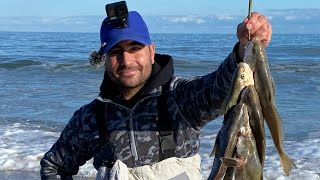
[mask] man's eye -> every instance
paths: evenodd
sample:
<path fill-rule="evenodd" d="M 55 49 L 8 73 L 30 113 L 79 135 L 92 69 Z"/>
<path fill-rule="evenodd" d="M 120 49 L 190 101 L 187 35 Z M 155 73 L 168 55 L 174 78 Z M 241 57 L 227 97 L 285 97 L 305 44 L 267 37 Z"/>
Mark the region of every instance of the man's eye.
<path fill-rule="evenodd" d="M 114 56 L 119 54 L 120 52 L 121 54 L 121 50 L 119 49 L 113 49 L 111 50 L 107 53 L 109 57 L 110 56 Z"/>
<path fill-rule="evenodd" d="M 130 48 L 130 52 L 136 52 L 141 50 L 143 48 L 140 46 L 134 46 Z"/>

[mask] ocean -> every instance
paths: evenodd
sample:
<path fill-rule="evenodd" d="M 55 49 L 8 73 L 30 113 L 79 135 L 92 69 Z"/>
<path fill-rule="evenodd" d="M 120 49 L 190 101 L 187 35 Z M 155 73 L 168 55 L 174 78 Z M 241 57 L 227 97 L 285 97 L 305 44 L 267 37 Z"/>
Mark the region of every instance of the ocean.
<path fill-rule="evenodd" d="M 89 55 L 93 50 L 98 50 L 100 45 L 98 33 L 49 33 L 27 32 L 0 32 L 0 154 L 0 179 L 39 179 L 40 160 L 45 152 L 49 150 L 74 112 L 83 105 L 92 101 L 98 94 L 104 71 L 102 67 L 98 69 L 91 66 L 88 60 Z M 276 104 L 283 122 L 285 135 L 284 144 L 285 151 L 295 162 L 298 168 L 291 172 L 289 177 L 285 176 L 280 166 L 279 157 L 267 129 L 267 146 L 266 163 L 264 169 L 264 179 L 320 179 L 320 42 L 320 36 L 311 34 L 274 34 L 271 43 L 266 49 L 269 63 L 276 87 Z M 237 41 L 235 34 L 151 34 L 152 41 L 156 43 L 156 53 L 170 54 L 174 59 L 175 75 L 187 78 L 203 75 L 214 71 L 232 50 L 234 45 Z M 216 136 L 222 123 L 222 116 L 207 125 L 202 132 L 200 154 L 202 158 L 201 168 L 204 179 L 209 175 L 213 160 L 210 156 Z M 80 168 L 77 178 L 82 179 L 94 179 L 96 173 L 91 160 Z"/>

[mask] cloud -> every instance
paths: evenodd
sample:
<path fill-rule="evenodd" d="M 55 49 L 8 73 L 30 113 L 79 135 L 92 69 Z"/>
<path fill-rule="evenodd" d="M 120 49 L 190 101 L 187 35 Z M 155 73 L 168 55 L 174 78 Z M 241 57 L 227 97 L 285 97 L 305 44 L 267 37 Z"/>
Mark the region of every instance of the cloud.
<path fill-rule="evenodd" d="M 278 19 L 293 20 L 311 20 L 309 19 L 315 20 L 319 19 L 320 15 L 320 9 L 283 9 L 281 10 L 268 10 L 264 13 L 268 15 L 266 16 L 271 16 Z"/>
<path fill-rule="evenodd" d="M 200 17 L 190 16 L 183 16 L 179 17 L 166 17 L 162 19 L 167 20 L 168 20 L 175 23 L 194 23 L 198 24 L 205 23 L 205 20 Z"/>
<path fill-rule="evenodd" d="M 44 17 L 39 20 L 41 23 L 50 23 L 54 22 L 54 18 Z"/>
<path fill-rule="evenodd" d="M 286 20 L 290 20 L 288 21 L 292 20 L 295 20 L 296 18 L 296 16 L 285 16 L 284 19 Z"/>
<path fill-rule="evenodd" d="M 53 32 L 57 32 L 55 31 L 62 32 L 99 32 L 101 23 L 103 17 L 93 16 L 75 16 L 73 17 L 16 17 L 0 18 L 0 31 L 28 31 L 35 32 L 33 31 Z"/>
<path fill-rule="evenodd" d="M 218 13 L 205 16 L 196 15 L 166 16 L 163 15 L 159 16 L 155 15 L 143 16 L 148 25 L 150 33 L 234 33 L 238 24 L 243 21 L 244 16 L 242 15 L 229 13 L 227 14 Z M 100 16 L 72 16 L 68 17 L 0 17 L 0 31 L 43 31 L 50 32 L 54 31 L 67 32 L 99 32 L 101 23 L 104 17 Z M 272 9 L 266 10 L 262 13 L 270 20 L 274 31 L 274 33 L 320 33 L 320 9 Z"/>
<path fill-rule="evenodd" d="M 221 15 L 217 16 L 217 19 L 220 20 L 232 20 L 237 19 L 233 16 L 224 15 Z"/>

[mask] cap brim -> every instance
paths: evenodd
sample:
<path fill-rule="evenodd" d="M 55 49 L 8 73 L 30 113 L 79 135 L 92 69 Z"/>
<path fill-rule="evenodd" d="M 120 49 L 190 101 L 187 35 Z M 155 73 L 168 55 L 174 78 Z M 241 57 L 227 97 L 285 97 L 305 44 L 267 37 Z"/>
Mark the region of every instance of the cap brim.
<path fill-rule="evenodd" d="M 121 34 L 118 33 L 116 37 L 118 38 L 113 38 L 112 41 L 111 41 L 107 44 L 105 49 L 103 53 L 104 53 L 110 50 L 113 46 L 122 41 L 126 40 L 130 40 L 135 41 L 141 43 L 145 45 L 150 45 L 151 43 L 150 39 L 147 39 L 138 35 L 130 34 L 125 33 Z"/>

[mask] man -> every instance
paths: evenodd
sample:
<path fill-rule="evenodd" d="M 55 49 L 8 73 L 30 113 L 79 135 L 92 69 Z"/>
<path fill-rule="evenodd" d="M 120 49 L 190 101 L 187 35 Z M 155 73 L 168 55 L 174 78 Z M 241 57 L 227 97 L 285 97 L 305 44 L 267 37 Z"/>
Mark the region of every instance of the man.
<path fill-rule="evenodd" d="M 265 17 L 258 13 L 253 13 L 250 20 L 246 19 L 237 26 L 237 36 L 239 40 L 233 50 L 216 71 L 204 76 L 187 80 L 173 76 L 173 61 L 170 56 L 155 54 L 155 44 L 151 42 L 147 26 L 140 15 L 132 10 L 128 17 L 128 25 L 124 28 L 117 28 L 106 18 L 102 24 L 100 34 L 102 46 L 100 52 L 105 62 L 105 76 L 100 88 L 101 92 L 98 97 L 89 104 L 85 105 L 76 111 L 63 131 L 59 139 L 45 155 L 41 161 L 41 179 L 72 179 L 72 175 L 77 174 L 80 166 L 94 156 L 94 166 L 97 170 L 103 167 L 111 168 L 118 159 L 132 170 L 147 166 L 159 165 L 160 172 L 146 172 L 144 168 L 139 174 L 153 174 L 148 177 L 159 177 L 156 179 L 166 179 L 172 173 L 177 173 L 177 177 L 183 174 L 190 179 L 196 179 L 200 173 L 200 159 L 198 155 L 199 147 L 199 135 L 204 126 L 214 119 L 221 115 L 220 108 L 229 90 L 233 73 L 244 55 L 244 47 L 247 42 L 248 29 L 250 29 L 251 37 L 259 37 L 265 47 L 270 43 L 272 31 L 271 26 Z M 192 175 L 196 168 L 198 175 Z M 165 173 L 167 177 L 161 178 Z M 175 172 L 169 172 L 171 168 Z M 185 170 L 180 172 L 179 168 Z"/>

